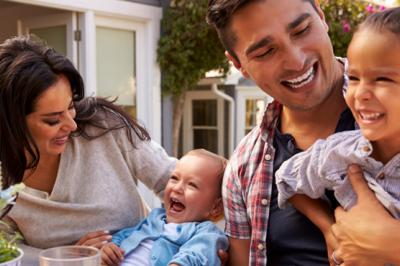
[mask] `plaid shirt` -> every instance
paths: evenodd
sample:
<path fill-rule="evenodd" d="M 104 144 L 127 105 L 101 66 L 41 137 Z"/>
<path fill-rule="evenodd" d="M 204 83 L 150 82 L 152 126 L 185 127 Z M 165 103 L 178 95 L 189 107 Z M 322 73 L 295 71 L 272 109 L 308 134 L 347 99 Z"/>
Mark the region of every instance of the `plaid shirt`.
<path fill-rule="evenodd" d="M 246 136 L 242 139 L 231 158 L 225 172 L 222 191 L 226 224 L 225 230 L 227 235 L 233 238 L 240 239 L 250 239 L 250 252 L 249 265 L 257 265 L 255 266 L 267 265 L 267 252 L 266 250 L 267 228 L 270 212 L 270 204 L 272 189 L 275 149 L 273 146 L 273 141 L 275 129 L 282 110 L 282 105 L 274 100 L 266 109 L 261 125 L 256 127 Z M 343 90 L 345 92 L 347 88 L 348 80 L 347 76 L 345 75 Z M 345 65 L 345 73 L 347 73 L 347 61 L 342 59 L 338 58 Z"/>

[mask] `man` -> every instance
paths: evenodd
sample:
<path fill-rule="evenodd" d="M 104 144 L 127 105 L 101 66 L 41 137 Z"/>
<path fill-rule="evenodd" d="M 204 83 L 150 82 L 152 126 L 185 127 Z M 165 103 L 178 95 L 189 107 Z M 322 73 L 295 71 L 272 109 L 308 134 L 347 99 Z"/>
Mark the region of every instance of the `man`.
<path fill-rule="evenodd" d="M 262 123 L 251 131 L 241 142 L 232 156 L 225 175 L 223 189 L 226 224 L 226 232 L 230 239 L 229 265 L 280 265 L 329 265 L 323 236 L 318 229 L 304 216 L 293 208 L 279 209 L 277 205 L 277 193 L 274 177 L 274 173 L 284 160 L 309 147 L 319 138 L 325 138 L 335 132 L 354 129 L 354 120 L 343 99 L 343 90 L 346 90 L 347 84 L 345 76 L 346 61 L 334 57 L 332 46 L 327 33 L 329 29 L 317 0 L 209 0 L 207 20 L 217 31 L 227 51 L 226 55 L 236 68 L 240 70 L 245 77 L 253 79 L 260 88 L 276 100 L 267 107 Z M 342 232 L 339 226 L 335 232 Z M 341 255 L 346 253 L 341 248 Z"/>

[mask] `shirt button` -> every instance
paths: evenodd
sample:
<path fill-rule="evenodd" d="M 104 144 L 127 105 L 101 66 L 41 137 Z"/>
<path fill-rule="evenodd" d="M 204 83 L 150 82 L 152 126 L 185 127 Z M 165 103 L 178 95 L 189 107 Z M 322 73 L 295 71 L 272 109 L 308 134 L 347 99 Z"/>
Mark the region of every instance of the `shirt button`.
<path fill-rule="evenodd" d="M 156 260 L 156 256 L 152 255 L 151 258 L 152 260 Z"/>
<path fill-rule="evenodd" d="M 265 160 L 269 161 L 273 158 L 272 157 L 270 154 L 266 154 L 264 158 L 265 158 Z"/>
<path fill-rule="evenodd" d="M 262 199 L 261 202 L 261 204 L 265 206 L 268 205 L 268 199 Z"/>
<path fill-rule="evenodd" d="M 365 146 L 361 149 L 365 152 L 370 152 L 371 150 L 369 146 Z"/>
<path fill-rule="evenodd" d="M 377 179 L 382 180 L 386 177 L 385 176 L 384 172 L 381 172 L 377 177 Z"/>
<path fill-rule="evenodd" d="M 257 250 L 261 250 L 260 251 L 264 249 L 264 245 L 260 243 L 261 244 L 258 244 L 257 248 L 259 249 Z"/>

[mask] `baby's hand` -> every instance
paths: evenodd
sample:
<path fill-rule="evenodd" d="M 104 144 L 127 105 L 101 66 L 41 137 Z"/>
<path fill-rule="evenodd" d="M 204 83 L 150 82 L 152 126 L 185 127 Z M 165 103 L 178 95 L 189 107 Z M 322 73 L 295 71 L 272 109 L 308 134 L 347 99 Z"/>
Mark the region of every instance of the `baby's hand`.
<path fill-rule="evenodd" d="M 102 261 L 102 265 L 106 265 L 110 266 L 119 265 L 119 264 L 124 258 L 124 250 L 118 247 L 116 244 L 112 243 L 106 243 L 101 250 L 102 255 L 101 256 Z"/>

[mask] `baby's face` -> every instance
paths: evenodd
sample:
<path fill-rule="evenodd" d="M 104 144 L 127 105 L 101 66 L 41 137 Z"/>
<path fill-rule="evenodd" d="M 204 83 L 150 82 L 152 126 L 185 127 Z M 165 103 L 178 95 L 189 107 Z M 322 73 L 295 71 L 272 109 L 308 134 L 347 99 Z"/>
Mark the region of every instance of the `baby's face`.
<path fill-rule="evenodd" d="M 346 96 L 346 101 L 350 108 L 365 137 L 378 145 L 380 143 L 387 147 L 390 146 L 400 148 L 400 142 L 398 137 L 400 134 L 400 125 L 399 121 L 400 111 L 400 38 L 399 36 L 385 30 L 379 31 L 367 28 L 355 34 L 348 50 L 349 68 L 349 87 Z"/>
<path fill-rule="evenodd" d="M 202 221 L 210 219 L 212 210 L 215 208 L 219 201 L 220 193 L 220 183 L 217 177 L 219 168 L 218 163 L 206 157 L 195 155 L 186 155 L 179 160 L 175 169 L 166 187 L 164 197 L 164 201 L 168 223 L 182 223 L 187 222 Z"/>

